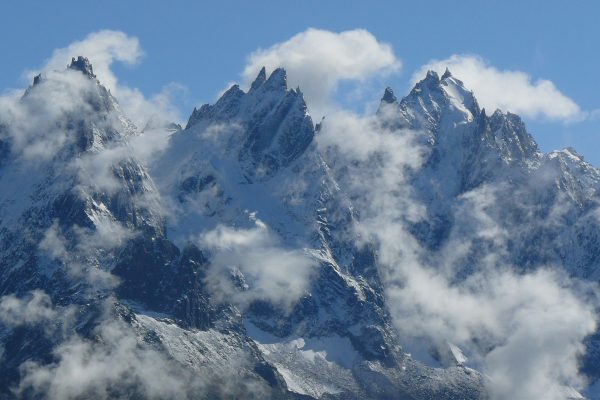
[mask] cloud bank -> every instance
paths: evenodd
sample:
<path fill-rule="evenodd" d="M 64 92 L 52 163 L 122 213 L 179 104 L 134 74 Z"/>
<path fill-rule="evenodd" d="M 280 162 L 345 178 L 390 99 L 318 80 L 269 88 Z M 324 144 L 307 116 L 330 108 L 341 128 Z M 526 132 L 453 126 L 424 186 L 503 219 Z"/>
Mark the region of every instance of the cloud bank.
<path fill-rule="evenodd" d="M 144 54 L 137 38 L 128 36 L 124 32 L 108 30 L 101 30 L 90 34 L 82 40 L 74 42 L 63 48 L 55 49 L 50 57 L 45 63 L 42 71 L 60 71 L 67 67 L 70 63 L 72 57 L 85 56 L 93 63 L 94 72 L 98 78 L 109 90 L 113 91 L 118 90 L 118 80 L 111 69 L 111 65 L 115 62 L 121 62 L 131 66 L 138 63 Z"/>

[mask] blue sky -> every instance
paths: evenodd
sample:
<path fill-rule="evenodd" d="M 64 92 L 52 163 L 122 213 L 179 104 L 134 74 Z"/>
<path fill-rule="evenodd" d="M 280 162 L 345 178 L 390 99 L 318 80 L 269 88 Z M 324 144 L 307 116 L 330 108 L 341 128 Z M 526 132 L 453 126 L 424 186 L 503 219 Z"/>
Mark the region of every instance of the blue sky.
<path fill-rule="evenodd" d="M 185 120 L 195 105 L 212 100 L 231 81 L 240 80 L 249 55 L 258 48 L 265 48 L 287 40 L 310 27 L 336 32 L 364 28 L 380 42 L 390 44 L 403 68 L 372 80 L 359 96 L 346 97 L 355 92 L 340 90 L 336 95 L 340 103 L 359 109 L 378 99 L 386 85 L 391 85 L 400 96 L 407 92 L 413 74 L 433 59 L 443 60 L 453 55 L 475 54 L 486 60 L 487 66 L 502 71 L 521 71 L 530 76 L 533 83 L 540 79 L 550 80 L 560 93 L 575 103 L 586 116 L 578 118 L 551 118 L 542 114 L 525 118 L 528 127 L 544 151 L 570 146 L 574 147 L 596 166 L 600 166 L 600 117 L 587 114 L 600 108 L 598 73 L 600 69 L 600 25 L 597 21 L 600 10 L 600 3 L 593 1 L 455 1 L 404 2 L 392 1 L 305 1 L 285 2 L 265 1 L 173 2 L 155 1 L 63 1 L 59 2 L 19 1 L 0 4 L 0 49 L 3 55 L 0 88 L 6 89 L 25 86 L 24 71 L 41 67 L 56 48 L 63 48 L 93 32 L 105 29 L 118 30 L 138 39 L 145 55 L 133 66 L 115 63 L 113 69 L 121 84 L 140 89 L 146 96 L 160 92 L 168 83 L 175 82 L 186 89 L 177 91 L 174 101 Z"/>

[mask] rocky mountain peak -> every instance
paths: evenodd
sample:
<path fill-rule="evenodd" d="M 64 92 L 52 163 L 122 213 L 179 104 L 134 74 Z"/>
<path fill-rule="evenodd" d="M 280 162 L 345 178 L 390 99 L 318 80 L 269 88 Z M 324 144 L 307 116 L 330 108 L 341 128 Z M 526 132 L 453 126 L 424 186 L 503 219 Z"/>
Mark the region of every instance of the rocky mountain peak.
<path fill-rule="evenodd" d="M 447 66 L 445 70 L 445 71 L 441 78 L 441 80 L 444 80 L 448 78 L 452 77 L 452 75 L 449 69 L 448 68 Z"/>
<path fill-rule="evenodd" d="M 382 99 L 381 97 L 381 102 L 382 102 L 390 104 L 395 103 L 398 101 L 397 100 L 396 96 L 395 96 L 392 88 L 388 86 L 385 90 Z"/>
<path fill-rule="evenodd" d="M 425 77 L 422 81 L 423 83 L 432 84 L 437 84 L 441 81 L 437 72 L 433 70 L 428 70 Z"/>
<path fill-rule="evenodd" d="M 284 68 L 276 68 L 271 74 L 265 83 L 265 87 L 269 89 L 278 89 L 283 91 L 287 90 L 287 74 Z"/>
<path fill-rule="evenodd" d="M 215 124 L 225 124 L 231 129 L 225 129 L 224 137 L 236 130 L 235 139 L 229 138 L 227 144 L 229 150 L 237 153 L 245 175 L 248 180 L 261 179 L 271 176 L 280 168 L 288 165 L 306 150 L 314 135 L 314 126 L 311 118 L 308 114 L 306 104 L 300 88 L 288 90 L 286 70 L 277 67 L 267 78 L 266 69 L 262 68 L 246 93 L 235 84 L 228 90 L 212 105 L 206 104 L 194 110 L 183 133 L 192 129 L 205 129 Z"/>
<path fill-rule="evenodd" d="M 266 70 L 264 66 L 263 66 L 259 72 L 259 73 L 251 85 L 250 91 L 254 91 L 260 87 L 265 83 L 266 79 Z"/>
<path fill-rule="evenodd" d="M 78 56 L 77 59 L 73 57 L 69 66 L 68 67 L 69 69 L 79 71 L 81 72 L 90 78 L 96 78 L 96 76 L 93 72 L 93 68 L 91 63 L 88 58 L 82 56 Z"/>
<path fill-rule="evenodd" d="M 0 187 L 8 188 L 0 196 L 0 238 L 6 249 L 0 264 L 0 288 L 5 294 L 39 288 L 63 303 L 88 304 L 88 299 L 73 292 L 71 279 L 60 274 L 63 264 L 71 261 L 37 259 L 41 243 L 62 235 L 75 257 L 99 254 L 87 264 L 117 277 L 121 282 L 113 294 L 139 344 L 157 344 L 175 363 L 179 371 L 189 368 L 196 375 L 236 367 L 283 396 L 266 398 L 394 398 L 399 393 L 413 399 L 484 399 L 484 378 L 468 365 L 460 350 L 451 349 L 451 360 L 424 366 L 404 349 L 387 310 L 384 282 L 379 279 L 377 247 L 356 245 L 354 224 L 361 223 L 360 204 L 370 198 L 369 190 L 356 192 L 313 142 L 315 129 L 300 89 L 288 89 L 286 71 L 278 67 L 269 76 L 263 66 L 247 92 L 235 84 L 214 103 L 195 108 L 185 129 L 162 121 L 149 121 L 144 130 L 160 127 L 172 131 L 167 148 L 145 169 L 128 146 L 116 148 L 126 156 L 115 161 L 114 146 L 127 142 L 125 117 L 113 119 L 112 96 L 98 82 L 88 59 L 78 56 L 68 68 L 84 73 L 71 73 L 67 81 L 88 89 L 74 104 L 82 107 L 41 126 L 77 139 L 80 146 L 65 159 L 62 171 L 54 158 L 34 186 L 29 168 L 12 177 L 15 167 L 0 169 Z M 430 157 L 403 182 L 426 211 L 425 221 L 408 227 L 434 259 L 456 232 L 476 244 L 461 272 L 487 255 L 488 244 L 469 230 L 472 212 L 461 212 L 470 192 L 497 182 L 502 183 L 499 224 L 509 218 L 518 219 L 519 227 L 502 226 L 520 240 L 510 246 L 532 245 L 513 258 L 524 265 L 538 248 L 559 249 L 566 255 L 587 237 L 575 231 L 571 237 L 558 241 L 572 224 L 544 236 L 520 227 L 535 226 L 538 217 L 544 233 L 549 229 L 542 217 L 524 211 L 540 209 L 536 192 L 521 192 L 532 169 L 527 163 L 538 156 L 537 146 L 518 115 L 497 111 L 489 117 L 478 105 L 473 93 L 447 69 L 441 76 L 431 70 L 400 103 L 391 88 L 385 88 L 380 106 L 387 111 L 381 118 L 397 118 L 400 126 L 417 129 Z M 253 257 L 260 272 L 272 253 L 286 257 L 273 268 L 301 254 L 314 261 L 315 272 L 289 315 L 280 313 L 274 303 L 253 300 L 248 309 L 238 312 L 235 299 L 214 299 L 209 275 Z M 566 191 L 577 204 L 594 204 L 600 175 L 572 149 L 549 155 L 552 191 Z M 39 354 L 28 342 L 52 354 L 52 346 L 33 335 L 0 330 L 0 347 L 12 364 L 0 363 L 0 390 L 18 382 L 19 365 Z M 230 260 L 227 254 L 199 240 L 188 240 L 221 230 L 228 235 L 258 237 L 257 247 Z M 52 85 L 52 77 L 35 77 L 31 105 L 39 93 L 46 103 L 62 92 Z M 590 232 L 589 249 L 581 248 L 581 257 L 570 264 L 596 267 L 598 229 Z M 252 291 L 258 279 L 236 267 L 235 281 L 241 291 Z M 76 326 L 103 325 L 81 306 Z M 164 205 L 177 216 L 164 222 Z M 20 207 L 12 220 L 6 217 L 13 204 Z M 13 194 L 23 183 L 30 186 L 24 194 Z M 112 166 L 105 177 L 99 176 L 100 166 Z M 82 330 L 90 341 L 106 339 Z M 243 357 L 248 360 L 247 367 L 233 362 Z M 378 168 L 373 162 L 356 168 Z M 121 232 L 120 241 L 107 240 Z M 553 193 L 541 185 L 538 192 Z M 16 377 L 2 381 L 11 372 Z"/>

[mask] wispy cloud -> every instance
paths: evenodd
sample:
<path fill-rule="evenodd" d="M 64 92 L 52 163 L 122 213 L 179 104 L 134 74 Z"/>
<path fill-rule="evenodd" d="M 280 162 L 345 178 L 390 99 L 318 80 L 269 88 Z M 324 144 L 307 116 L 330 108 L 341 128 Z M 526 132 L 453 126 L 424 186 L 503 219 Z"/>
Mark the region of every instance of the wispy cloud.
<path fill-rule="evenodd" d="M 216 300 L 230 302 L 245 310 L 252 302 L 259 300 L 270 302 L 275 307 L 287 312 L 305 294 L 318 264 L 303 251 L 285 248 L 274 233 L 260 220 L 254 218 L 254 226 L 247 229 L 230 227 L 219 225 L 213 230 L 202 233 L 199 238 L 199 245 L 211 252 L 211 264 L 207 279 L 210 288 Z"/>
<path fill-rule="evenodd" d="M 61 323 L 66 323 L 73 318 L 74 307 L 68 307 L 58 308 L 53 305 L 50 297 L 43 291 L 39 290 L 35 290 L 22 297 L 18 297 L 14 295 L 7 295 L 0 298 L 0 322 L 6 326 L 14 327 L 25 325 L 35 325 L 39 324 L 50 331 L 55 327 Z"/>

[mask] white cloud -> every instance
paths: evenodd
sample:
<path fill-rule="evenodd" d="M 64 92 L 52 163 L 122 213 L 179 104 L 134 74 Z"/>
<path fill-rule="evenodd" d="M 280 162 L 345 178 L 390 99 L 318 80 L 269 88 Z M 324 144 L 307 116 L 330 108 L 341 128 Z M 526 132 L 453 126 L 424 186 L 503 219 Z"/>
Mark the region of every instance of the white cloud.
<path fill-rule="evenodd" d="M 275 234 L 260 220 L 254 220 L 255 226 L 248 229 L 238 229 L 220 225 L 213 230 L 203 233 L 199 239 L 201 247 L 209 249 L 212 253 L 210 270 L 208 276 L 208 283 L 217 300 L 231 302 L 244 309 L 256 300 L 268 301 L 287 312 L 304 295 L 317 265 L 315 261 L 302 251 L 283 248 Z"/>
<path fill-rule="evenodd" d="M 133 330 L 123 323 L 113 320 L 100 323 L 95 331 L 98 341 L 85 340 L 76 334 L 52 350 L 59 361 L 53 364 L 41 365 L 35 362 L 26 362 L 21 367 L 22 378 L 17 393 L 21 395 L 31 390 L 50 399 L 73 399 L 87 397 L 106 399 L 130 395 L 133 389 L 145 398 L 154 399 L 166 398 L 181 399 L 189 397 L 187 392 L 188 382 L 193 382 L 193 378 L 185 374 L 186 370 L 176 366 L 161 353 L 139 342 Z"/>
<path fill-rule="evenodd" d="M 441 75 L 447 67 L 456 78 L 462 80 L 467 88 L 472 90 L 481 106 L 486 108 L 490 113 L 497 109 L 508 111 L 528 117 L 544 117 L 555 120 L 570 120 L 582 118 L 582 110 L 574 101 L 559 91 L 551 81 L 545 79 L 533 80 L 531 76 L 521 71 L 499 70 L 478 55 L 452 55 L 451 57 L 441 60 L 432 60 L 420 68 L 412 77 L 412 84 L 422 79 L 428 70 L 434 70 Z"/>
<path fill-rule="evenodd" d="M 96 252 L 109 252 L 121 246 L 127 241 L 135 237 L 137 233 L 126 227 L 121 223 L 113 219 L 109 214 L 96 212 L 90 213 L 90 217 L 94 225 L 94 229 L 84 228 L 78 227 L 77 225 L 73 226 L 74 231 L 77 239 L 76 251 L 84 255 L 94 254 Z"/>
<path fill-rule="evenodd" d="M 310 109 L 323 114 L 328 108 L 333 92 L 341 81 L 362 81 L 377 74 L 395 72 L 401 68 L 401 62 L 396 57 L 390 45 L 380 42 L 370 33 L 362 28 L 338 33 L 311 28 L 294 36 L 288 40 L 274 45 L 266 49 L 258 49 L 250 55 L 242 76 L 247 85 L 253 80 L 263 66 L 270 72 L 279 67 L 285 68 L 288 74 L 288 83 L 290 87 L 299 86 L 305 95 Z"/>
<path fill-rule="evenodd" d="M 110 273 L 106 268 L 107 264 L 106 258 L 111 259 L 111 251 L 121 246 L 128 240 L 134 237 L 135 233 L 107 215 L 97 213 L 90 215 L 95 229 L 83 228 L 76 225 L 71 226 L 72 233 L 70 236 L 72 240 L 68 241 L 56 220 L 45 232 L 39 246 L 43 254 L 60 263 L 65 267 L 66 271 L 71 277 L 84 280 L 94 289 L 115 288 L 119 282 L 118 278 Z"/>
<path fill-rule="evenodd" d="M 59 314 L 53 307 L 50 297 L 44 292 L 39 290 L 34 290 L 28 294 L 25 298 L 18 298 L 14 295 L 8 295 L 0 298 L 0 321 L 4 324 L 12 326 L 26 325 L 51 322 L 57 318 Z"/>
<path fill-rule="evenodd" d="M 45 332 L 58 343 L 52 350 L 56 361 L 46 364 L 35 361 L 27 361 L 20 366 L 21 379 L 18 386 L 12 392 L 19 397 L 29 397 L 33 394 L 50 399 L 73 399 L 85 397 L 102 399 L 130 397 L 134 393 L 145 398 L 168 398 L 179 399 L 190 398 L 193 390 L 203 389 L 207 382 L 201 376 L 194 379 L 189 370 L 177 364 L 163 353 L 140 340 L 135 328 L 113 316 L 114 300 L 110 297 L 99 304 L 102 312 L 92 333 L 93 339 L 83 337 L 76 333 L 74 328 L 75 306 L 64 308 L 54 306 L 49 296 L 41 291 L 33 291 L 28 299 L 17 299 L 12 296 L 5 296 L 0 301 L 0 317 L 14 325 L 26 323 L 49 323 L 56 320 L 64 321 L 63 337 L 58 337 L 49 331 Z"/>
<path fill-rule="evenodd" d="M 41 83 L 28 90 L 28 95 L 22 98 L 23 91 L 15 90 L 0 97 L 0 136 L 8 139 L 14 154 L 24 160 L 38 163 L 51 159 L 68 144 L 72 144 L 80 139 L 80 125 L 83 121 L 89 131 L 119 131 L 124 136 L 128 136 L 132 145 L 126 152 L 123 148 L 111 151 L 112 155 L 133 153 L 145 162 L 153 155 L 166 147 L 169 131 L 165 128 L 166 122 L 176 122 L 181 119 L 179 112 L 173 104 L 173 98 L 186 90 L 183 86 L 173 83 L 166 85 L 161 92 L 146 98 L 139 89 L 127 87 L 119 83 L 111 68 L 114 62 L 137 63 L 143 54 L 137 39 L 116 31 L 99 31 L 89 35 L 84 39 L 54 51 L 52 56 L 41 69 L 43 77 Z M 79 72 L 66 69 L 72 58 L 80 55 L 88 57 L 101 84 L 112 91 L 125 115 L 125 119 L 115 113 L 96 113 L 95 104 L 104 100 L 94 81 L 88 79 Z M 140 132 L 150 122 L 152 126 L 140 136 L 131 136 L 135 129 L 127 119 L 132 119 Z M 89 154 L 86 160 L 81 160 L 82 164 L 91 163 Z M 105 158 L 107 152 L 98 158 Z"/>
<path fill-rule="evenodd" d="M 100 315 L 91 321 L 73 305 L 62 307 L 53 304 L 49 295 L 38 289 L 21 298 L 11 295 L 0 298 L 0 324 L 9 328 L 25 325 L 42 325 L 46 336 L 55 344 L 52 350 L 53 360 L 47 363 L 29 360 L 20 365 L 19 371 L 21 376 L 18 385 L 10 389 L 16 398 L 40 397 L 53 400 L 86 398 L 103 399 L 140 397 L 146 399 L 189 399 L 215 396 L 220 397 L 239 398 L 242 393 L 251 397 L 262 398 L 269 397 L 268 387 L 252 377 L 249 381 L 244 372 L 252 369 L 252 360 L 242 351 L 226 364 L 209 363 L 219 368 L 208 369 L 200 366 L 200 370 L 193 369 L 179 358 L 172 358 L 173 347 L 157 342 L 148 343 L 143 339 L 147 329 L 135 317 L 127 323 L 115 315 L 115 300 L 110 297 L 95 304 L 99 307 Z M 83 317 L 87 325 L 94 324 L 88 337 L 81 336 L 75 329 L 81 322 L 77 317 Z"/>
<path fill-rule="evenodd" d="M 67 143 L 75 140 L 75 128 L 69 124 L 76 116 L 91 115 L 92 106 L 83 99 L 94 98 L 94 88 L 82 74 L 71 72 L 49 73 L 43 84 L 36 85 L 35 90 L 31 90 L 26 97 L 21 99 L 22 93 L 0 96 L 0 120 L 6 127 L 0 132 L 4 138 L 8 137 L 13 152 L 21 158 L 30 161 L 37 162 L 51 158 Z"/>

